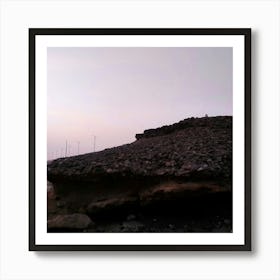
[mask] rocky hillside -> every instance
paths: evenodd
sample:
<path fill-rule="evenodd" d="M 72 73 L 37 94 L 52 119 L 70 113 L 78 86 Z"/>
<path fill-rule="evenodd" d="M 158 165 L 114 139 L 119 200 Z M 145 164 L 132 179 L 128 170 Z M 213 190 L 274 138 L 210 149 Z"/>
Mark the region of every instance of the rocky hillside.
<path fill-rule="evenodd" d="M 230 211 L 232 179 L 232 117 L 228 116 L 219 117 L 189 118 L 169 126 L 164 126 L 160 128 L 146 130 L 141 134 L 136 134 L 136 141 L 129 144 L 93 153 L 58 159 L 48 164 L 48 181 L 52 183 L 58 207 L 51 207 L 48 213 L 49 217 L 55 219 L 57 214 L 71 215 L 76 213 L 85 214 L 94 220 L 103 215 L 128 215 L 132 213 L 143 213 L 144 209 L 156 210 L 165 209 L 172 205 L 172 209 L 179 208 L 181 213 L 185 205 L 195 207 L 196 203 L 211 204 L 223 204 Z M 54 224 L 51 220 L 49 224 Z"/>
<path fill-rule="evenodd" d="M 165 126 L 160 128 L 147 130 L 142 134 L 137 134 L 135 142 L 126 145 L 104 150 L 100 152 L 65 158 L 57 159 L 48 165 L 48 181 L 73 181 L 77 180 L 86 182 L 93 181 L 108 175 L 112 176 L 115 175 L 123 177 L 128 176 L 158 176 L 181 177 L 188 178 L 192 177 L 216 178 L 231 179 L 232 161 L 232 117 L 208 117 L 204 118 L 190 118 L 169 126 Z"/>

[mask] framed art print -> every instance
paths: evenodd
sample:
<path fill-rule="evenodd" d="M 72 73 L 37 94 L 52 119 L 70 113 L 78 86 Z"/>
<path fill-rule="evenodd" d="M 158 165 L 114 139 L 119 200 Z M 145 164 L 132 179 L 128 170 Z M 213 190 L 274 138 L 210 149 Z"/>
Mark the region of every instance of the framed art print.
<path fill-rule="evenodd" d="M 251 251 L 251 33 L 250 29 L 42 29 L 29 29 L 29 180 L 29 249 L 33 251 L 58 250 L 209 250 Z"/>

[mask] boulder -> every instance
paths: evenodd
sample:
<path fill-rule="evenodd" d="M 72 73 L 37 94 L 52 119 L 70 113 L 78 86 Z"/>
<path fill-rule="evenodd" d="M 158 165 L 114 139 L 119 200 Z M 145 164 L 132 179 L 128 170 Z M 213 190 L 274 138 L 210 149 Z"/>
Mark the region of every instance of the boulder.
<path fill-rule="evenodd" d="M 58 215 L 49 220 L 48 221 L 47 226 L 49 230 L 54 229 L 81 229 L 79 230 L 86 229 L 91 223 L 91 219 L 87 216 L 88 215 L 75 213 L 76 214 Z"/>

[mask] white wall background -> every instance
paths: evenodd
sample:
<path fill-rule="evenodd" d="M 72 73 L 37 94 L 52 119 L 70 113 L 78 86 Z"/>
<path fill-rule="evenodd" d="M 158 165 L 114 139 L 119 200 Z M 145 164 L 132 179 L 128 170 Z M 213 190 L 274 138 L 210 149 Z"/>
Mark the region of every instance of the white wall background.
<path fill-rule="evenodd" d="M 279 66 L 280 2 L 267 0 L 219 1 L 105 1 L 8 1 L 2 0 L 0 4 L 1 36 L 1 140 L 0 237 L 0 279 L 160 279 L 280 279 L 280 247 L 279 190 L 280 186 L 279 173 L 279 104 Z M 36 252 L 28 252 L 28 31 L 29 27 L 88 27 L 92 28 L 111 27 L 159 27 L 189 28 L 194 27 L 214 28 L 221 27 L 249 27 L 253 28 L 252 67 L 252 115 L 253 119 L 252 148 L 253 180 L 252 184 L 253 196 L 253 252 L 247 252 Z"/>

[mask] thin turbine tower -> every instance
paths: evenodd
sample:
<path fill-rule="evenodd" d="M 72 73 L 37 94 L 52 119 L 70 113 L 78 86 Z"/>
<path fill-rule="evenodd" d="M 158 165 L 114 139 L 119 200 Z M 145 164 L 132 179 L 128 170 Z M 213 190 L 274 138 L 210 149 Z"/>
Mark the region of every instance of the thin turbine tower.
<path fill-rule="evenodd" d="M 91 135 L 93 136 L 93 152 L 95 152 L 96 142 L 96 136 L 95 135 Z"/>
<path fill-rule="evenodd" d="M 66 140 L 65 153 L 65 157 L 67 157 L 67 140 Z"/>
<path fill-rule="evenodd" d="M 77 144 L 77 153 L 79 156 L 79 151 L 80 141 L 78 141 Z"/>

